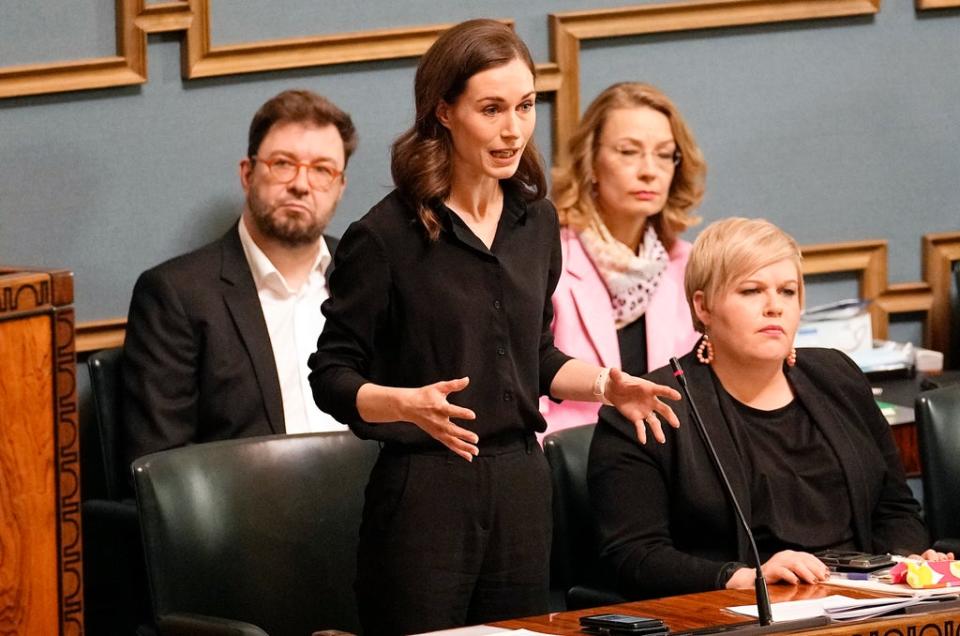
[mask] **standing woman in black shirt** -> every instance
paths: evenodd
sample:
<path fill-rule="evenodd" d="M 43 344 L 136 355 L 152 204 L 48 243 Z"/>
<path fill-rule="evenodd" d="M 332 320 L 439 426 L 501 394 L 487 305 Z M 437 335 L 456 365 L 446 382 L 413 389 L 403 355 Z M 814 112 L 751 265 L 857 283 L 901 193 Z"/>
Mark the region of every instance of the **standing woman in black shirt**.
<path fill-rule="evenodd" d="M 551 492 L 547 464 L 533 434 L 546 426 L 538 410 L 538 395 L 613 403 L 635 424 L 636 436 L 645 441 L 645 422 L 658 440 L 664 439 L 654 411 L 673 424 L 676 416 L 657 396 L 679 399 L 675 391 L 611 370 L 573 360 L 553 346 L 551 296 L 561 271 L 557 214 L 545 197 L 544 169 L 532 139 L 536 117 L 535 68 L 527 48 L 508 26 L 489 20 L 471 20 L 446 31 L 422 58 L 415 79 L 416 121 L 392 146 L 392 171 L 397 188 L 344 233 L 337 252 L 330 299 L 322 306 L 327 321 L 311 363 L 311 382 L 317 404 L 362 437 L 381 441 L 382 451 L 367 488 L 358 560 L 357 600 L 366 635 L 420 632 L 547 611 Z"/>

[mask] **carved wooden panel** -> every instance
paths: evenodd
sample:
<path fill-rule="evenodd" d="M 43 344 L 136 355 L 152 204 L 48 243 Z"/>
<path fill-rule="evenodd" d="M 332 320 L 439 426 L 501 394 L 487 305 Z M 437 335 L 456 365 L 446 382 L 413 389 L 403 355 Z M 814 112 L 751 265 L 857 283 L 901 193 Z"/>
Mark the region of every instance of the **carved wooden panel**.
<path fill-rule="evenodd" d="M 52 634 L 71 635 L 83 633 L 81 524 L 80 507 L 79 431 L 76 402 L 76 379 L 72 298 L 72 276 L 66 272 L 22 272 L 0 267 L 0 513 L 0 634 Z"/>

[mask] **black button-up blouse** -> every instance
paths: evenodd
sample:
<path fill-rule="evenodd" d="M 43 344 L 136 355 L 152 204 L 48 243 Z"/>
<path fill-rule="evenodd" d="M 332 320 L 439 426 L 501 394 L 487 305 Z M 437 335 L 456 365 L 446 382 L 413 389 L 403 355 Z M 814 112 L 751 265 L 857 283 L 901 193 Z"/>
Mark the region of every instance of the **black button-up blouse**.
<path fill-rule="evenodd" d="M 331 297 L 321 307 L 327 321 L 310 362 L 310 382 L 318 406 L 355 430 L 360 437 L 427 447 L 440 445 L 411 423 L 368 424 L 360 419 L 356 406 L 356 393 L 366 381 L 393 387 L 415 387 L 468 376 L 471 382 L 465 390 L 449 395 L 449 401 L 475 411 L 477 420 L 457 423 L 478 433 L 481 453 L 485 442 L 546 429 L 538 408 L 538 396 L 547 394 L 556 372 L 570 358 L 555 348 L 551 331 L 552 311 L 551 297 L 562 269 L 557 214 L 547 200 L 526 203 L 505 184 L 504 207 L 491 248 L 487 248 L 455 213 L 443 206 L 436 208 L 443 228 L 438 240 L 431 241 L 411 208 L 394 191 L 348 228 L 339 244 L 330 283 Z"/>

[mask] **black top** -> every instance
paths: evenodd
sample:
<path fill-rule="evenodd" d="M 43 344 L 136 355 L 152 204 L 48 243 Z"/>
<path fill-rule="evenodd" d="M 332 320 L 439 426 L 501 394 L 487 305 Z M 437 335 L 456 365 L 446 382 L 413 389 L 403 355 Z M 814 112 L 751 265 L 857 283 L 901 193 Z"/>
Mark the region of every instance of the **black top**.
<path fill-rule="evenodd" d="M 550 327 L 553 315 L 551 298 L 562 268 L 556 209 L 546 200 L 526 203 L 505 184 L 503 210 L 491 249 L 487 248 L 455 213 L 441 205 L 436 210 L 443 228 L 437 241 L 431 241 L 411 208 L 394 191 L 348 228 L 338 247 L 335 272 L 330 280 L 331 298 L 321 306 L 327 321 L 310 362 L 310 381 L 318 406 L 352 428 L 359 437 L 430 447 L 441 445 L 411 423 L 368 424 L 360 419 L 356 406 L 356 393 L 366 381 L 393 387 L 415 387 L 468 376 L 471 382 L 465 390 L 449 395 L 449 401 L 475 411 L 477 420 L 457 423 L 478 433 L 481 453 L 498 439 L 546 429 L 538 408 L 538 396 L 546 394 L 556 373 L 570 358 L 555 348 Z"/>
<path fill-rule="evenodd" d="M 752 512 L 752 527 L 761 557 L 764 561 L 779 551 L 789 549 L 815 552 L 824 549 L 852 550 L 856 548 L 851 523 L 850 496 L 836 455 L 801 403 L 795 399 L 783 407 L 767 411 L 753 408 L 730 397 L 741 419 L 733 432 L 748 475 Z"/>
<path fill-rule="evenodd" d="M 624 326 L 617 330 L 618 341 L 621 360 L 621 369 L 630 375 L 641 376 L 647 372 L 647 354 L 646 337 L 645 316 L 640 316 L 637 320 Z"/>
<path fill-rule="evenodd" d="M 741 530 L 692 419 L 688 402 L 673 403 L 681 428 L 664 427 L 666 444 L 638 444 L 634 424 L 610 407 L 601 408 L 591 447 L 588 468 L 589 491 L 599 529 L 601 555 L 617 574 L 621 593 L 634 598 L 683 594 L 713 589 L 722 585 L 725 563 L 752 561 L 746 534 Z M 919 507 L 906 483 L 890 427 L 876 405 L 869 383 L 853 362 L 839 351 L 823 349 L 798 349 L 796 367 L 783 369 L 796 397 L 835 456 L 845 483 L 856 549 L 873 553 L 920 553 L 929 546 L 929 539 L 919 515 Z M 743 463 L 734 432 L 747 426 L 729 396 L 723 391 L 710 366 L 699 363 L 692 351 L 681 359 L 688 385 L 750 527 L 755 525 L 750 467 Z M 807 514 L 805 494 L 793 485 L 775 503 L 798 500 L 796 524 Z M 645 376 L 651 381 L 679 388 L 671 368 L 663 367 Z"/>

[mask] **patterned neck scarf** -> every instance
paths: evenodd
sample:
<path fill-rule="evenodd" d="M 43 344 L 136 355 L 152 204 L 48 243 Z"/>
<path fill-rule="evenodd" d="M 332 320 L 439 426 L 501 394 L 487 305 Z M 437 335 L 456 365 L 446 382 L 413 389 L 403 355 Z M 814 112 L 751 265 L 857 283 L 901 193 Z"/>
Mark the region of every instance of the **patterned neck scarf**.
<path fill-rule="evenodd" d="M 599 272 L 610 294 L 616 327 L 621 328 L 635 321 L 643 315 L 668 263 L 668 255 L 652 225 L 648 224 L 637 254 L 633 253 L 628 247 L 614 238 L 602 222 L 579 231 L 578 235 L 584 248 Z"/>

